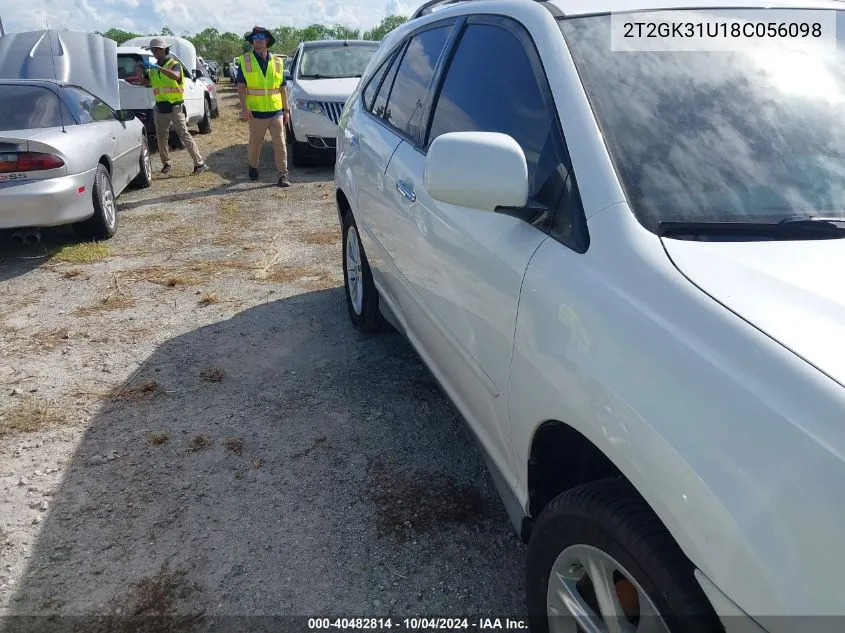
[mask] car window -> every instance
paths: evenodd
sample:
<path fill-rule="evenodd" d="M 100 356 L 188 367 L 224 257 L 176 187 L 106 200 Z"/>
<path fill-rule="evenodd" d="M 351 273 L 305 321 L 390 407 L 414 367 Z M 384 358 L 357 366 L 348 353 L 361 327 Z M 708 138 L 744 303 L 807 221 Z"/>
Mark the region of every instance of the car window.
<path fill-rule="evenodd" d="M 104 121 L 115 120 L 114 111 L 105 103 L 90 93 L 77 87 L 65 87 L 63 90 L 65 99 L 73 114 L 80 124 L 94 123 Z"/>
<path fill-rule="evenodd" d="M 429 143 L 442 134 L 461 131 L 479 131 L 504 133 L 514 138 L 523 149 L 528 163 L 531 198 L 549 208 L 555 208 L 568 175 L 561 158 L 565 151 L 557 121 L 548 101 L 548 85 L 544 76 L 541 84 L 522 41 L 513 31 L 503 27 L 485 24 L 470 24 L 463 34 L 448 69 L 435 107 L 428 136 Z"/>
<path fill-rule="evenodd" d="M 35 86 L 9 85 L 1 85 L 0 90 L 0 131 L 37 129 L 55 127 L 60 127 L 62 123 L 60 102 L 56 94 L 48 89 Z"/>
<path fill-rule="evenodd" d="M 395 79 L 396 74 L 403 55 L 401 48 L 393 57 L 387 66 L 384 79 L 373 102 L 371 110 L 373 114 L 380 118 L 387 119 L 389 114 L 387 107 L 388 98 Z"/>
<path fill-rule="evenodd" d="M 337 78 L 349 78 L 362 76 L 375 52 L 377 51 L 378 45 L 316 46 L 303 50 L 300 63 L 299 78 L 304 79 Z"/>
<path fill-rule="evenodd" d="M 383 62 L 379 68 L 370 79 L 363 91 L 362 97 L 365 109 L 372 110 L 373 101 L 382 79 L 391 67 L 396 54 L 392 54 Z"/>
<path fill-rule="evenodd" d="M 412 37 L 392 81 L 385 111 L 381 116 L 396 129 L 413 138 L 415 129 L 419 124 L 423 105 L 428 87 L 433 75 L 434 69 L 451 32 L 452 24 L 423 31 Z M 386 81 L 379 94 L 379 98 L 387 85 Z"/>

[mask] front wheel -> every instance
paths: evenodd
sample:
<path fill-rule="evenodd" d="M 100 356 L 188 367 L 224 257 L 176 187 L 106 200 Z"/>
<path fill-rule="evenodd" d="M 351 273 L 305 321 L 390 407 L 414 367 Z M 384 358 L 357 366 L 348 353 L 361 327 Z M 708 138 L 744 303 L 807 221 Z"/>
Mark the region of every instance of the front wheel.
<path fill-rule="evenodd" d="M 108 239 L 114 236 L 116 229 L 116 198 L 109 173 L 104 164 L 98 164 L 95 174 L 92 192 L 92 202 L 94 209 L 92 217 L 85 221 L 72 225 L 78 236 L 88 239 Z"/>
<path fill-rule="evenodd" d="M 142 138 L 142 143 L 141 152 L 139 160 L 139 172 L 135 179 L 130 183 L 135 187 L 140 189 L 150 187 L 152 182 L 152 171 L 150 151 L 148 141 L 145 134 Z"/>
<path fill-rule="evenodd" d="M 571 489 L 555 498 L 540 515 L 532 531 L 528 549 L 527 574 L 527 604 L 531 633 L 576 633 L 583 631 L 678 633 L 714 633 L 724 630 L 693 574 L 694 569 L 653 511 L 628 483 L 621 479 L 608 479 Z"/>
<path fill-rule="evenodd" d="M 345 283 L 344 285 L 349 314 L 354 326 L 362 331 L 370 333 L 377 332 L 383 328 L 383 319 L 379 309 L 379 297 L 352 212 L 348 210 L 343 221 L 343 268 Z"/>

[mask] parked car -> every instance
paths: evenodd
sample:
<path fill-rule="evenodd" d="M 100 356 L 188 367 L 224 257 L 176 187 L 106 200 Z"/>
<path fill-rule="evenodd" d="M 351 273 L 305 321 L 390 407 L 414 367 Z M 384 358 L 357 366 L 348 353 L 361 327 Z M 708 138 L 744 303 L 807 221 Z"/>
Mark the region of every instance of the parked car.
<path fill-rule="evenodd" d="M 210 77 L 208 65 L 200 58 L 198 58 L 197 67 L 194 74 L 197 82 L 203 85 L 206 92 L 210 107 L 210 112 L 211 118 L 219 118 L 219 103 L 215 80 Z"/>
<path fill-rule="evenodd" d="M 338 120 L 345 103 L 356 87 L 367 65 L 379 46 L 377 42 L 358 40 L 322 40 L 301 43 L 292 56 L 286 91 L 290 114 L 290 126 L 288 130 L 291 160 L 294 166 L 303 166 L 315 160 L 329 160 L 334 161 Z"/>
<path fill-rule="evenodd" d="M 232 83 L 236 83 L 237 79 L 237 75 L 239 71 L 239 58 L 235 57 L 232 61 L 229 67 L 229 76 Z"/>
<path fill-rule="evenodd" d="M 109 239 L 117 229 L 116 199 L 127 186 L 148 187 L 151 182 L 150 155 L 144 126 L 131 112 L 120 109 L 115 42 L 97 35 L 71 31 L 44 30 L 10 34 L 0 37 L 0 229 L 21 229 L 15 234 L 20 241 L 39 241 L 39 228 L 69 224 L 81 235 L 88 238 Z"/>
<path fill-rule="evenodd" d="M 154 102 L 152 88 L 141 85 L 136 66 L 144 59 L 156 63 L 148 48 L 151 37 L 138 37 L 127 41 L 117 48 L 118 66 L 118 75 L 120 79 L 120 98 L 124 108 L 130 110 L 143 121 L 150 139 L 155 139 L 156 134 L 153 114 Z M 196 49 L 191 42 L 183 38 L 168 36 L 167 40 L 170 44 L 171 54 L 179 59 L 191 77 L 184 81 L 184 101 L 183 110 L 189 126 L 195 125 L 201 134 L 212 133 L 211 122 L 213 106 L 206 82 L 199 81 L 196 73 L 197 63 Z M 169 141 L 171 148 L 182 148 L 183 145 L 172 129 Z"/>
<path fill-rule="evenodd" d="M 386 38 L 340 118 L 335 179 L 349 314 L 355 327 L 372 332 L 388 322 L 405 334 L 476 435 L 514 526 L 528 544 L 526 589 L 531 631 L 812 632 L 839 630 L 845 608 L 843 589 L 845 513 L 845 297 L 839 272 L 845 264 L 845 141 L 843 48 L 817 46 L 797 37 L 774 48 L 737 40 L 733 51 L 661 51 L 659 40 L 628 52 L 612 52 L 611 11 L 621 39 L 625 24 L 730 23 L 826 24 L 828 36 L 844 32 L 842 3 L 819 1 L 772 5 L 764 0 L 725 0 L 698 11 L 699 0 L 648 3 L 629 0 L 493 0 L 423 8 Z"/>

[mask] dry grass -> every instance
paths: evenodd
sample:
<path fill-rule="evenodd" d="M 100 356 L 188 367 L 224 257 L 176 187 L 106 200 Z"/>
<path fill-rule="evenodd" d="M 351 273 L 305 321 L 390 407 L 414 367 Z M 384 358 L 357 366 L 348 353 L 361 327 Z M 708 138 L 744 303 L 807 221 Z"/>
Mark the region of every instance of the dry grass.
<path fill-rule="evenodd" d="M 147 440 L 150 445 L 161 445 L 169 442 L 170 438 L 170 431 L 165 431 L 157 433 L 148 433 Z"/>
<path fill-rule="evenodd" d="M 339 245 L 341 237 L 337 230 L 324 230 L 310 233 L 302 237 L 300 240 L 308 244 L 317 245 Z"/>
<path fill-rule="evenodd" d="M 172 631 L 192 631 L 199 615 L 194 613 L 182 614 L 184 606 L 190 598 L 202 589 L 198 584 L 189 580 L 187 570 L 170 570 L 167 563 L 163 563 L 159 571 L 153 576 L 144 578 L 134 586 L 128 595 L 120 599 L 120 605 L 131 618 L 117 618 L 120 633 L 147 628 L 138 626 L 137 620 L 141 618 L 154 622 L 164 622 L 161 630 Z M 149 630 L 155 628 L 154 624 Z"/>
<path fill-rule="evenodd" d="M 240 438 L 231 437 L 224 440 L 224 445 L 228 451 L 238 456 L 242 455 L 243 450 L 245 446 L 245 442 Z"/>
<path fill-rule="evenodd" d="M 32 340 L 40 350 L 51 350 L 70 338 L 70 334 L 67 328 L 62 327 L 57 329 L 40 331 L 32 335 Z"/>
<path fill-rule="evenodd" d="M 79 276 L 82 271 L 76 268 L 72 268 L 61 273 L 61 276 L 66 279 L 71 279 Z"/>
<path fill-rule="evenodd" d="M 0 414 L 0 437 L 13 432 L 32 432 L 60 425 L 66 421 L 65 415 L 53 409 L 44 401 L 32 398 L 24 401 L 7 409 Z"/>
<path fill-rule="evenodd" d="M 221 302 L 221 298 L 215 293 L 204 293 L 198 302 L 198 306 L 204 307 L 219 303 Z"/>
<path fill-rule="evenodd" d="M 84 242 L 82 243 L 72 244 L 59 247 L 53 254 L 54 261 L 78 264 L 98 262 L 104 260 L 112 255 L 112 250 L 108 245 L 98 242 Z"/>
<path fill-rule="evenodd" d="M 147 398 L 157 397 L 166 393 L 163 387 L 156 380 L 147 380 L 133 387 L 127 387 L 116 392 L 113 397 L 131 401 L 135 401 Z"/>
<path fill-rule="evenodd" d="M 176 213 L 168 211 L 154 211 L 149 213 L 137 214 L 131 214 L 123 217 L 123 221 L 135 224 L 156 223 L 174 221 L 178 216 Z"/>
<path fill-rule="evenodd" d="M 275 283 L 293 283 L 314 290 L 324 289 L 334 287 L 339 283 L 328 273 L 320 271 L 315 271 L 307 268 L 295 266 L 274 266 L 268 270 L 257 273 L 254 278 Z"/>
<path fill-rule="evenodd" d="M 127 296 L 120 296 L 110 295 L 100 302 L 91 306 L 75 308 L 73 314 L 77 316 L 95 316 L 106 312 L 134 307 L 137 302 L 133 297 Z"/>
<path fill-rule="evenodd" d="M 200 377 L 207 382 L 213 382 L 215 383 L 220 382 L 224 379 L 226 375 L 225 371 L 219 368 L 215 367 L 212 367 L 204 369 L 200 372 Z"/>
<path fill-rule="evenodd" d="M 203 451 L 209 449 L 213 445 L 213 441 L 207 435 L 199 434 L 191 439 L 188 445 L 187 452 L 189 453 Z"/>
<path fill-rule="evenodd" d="M 4 298 L 0 307 L 0 321 L 4 320 L 18 311 L 26 308 L 35 303 L 35 299 L 31 297 L 26 297 L 24 298 L 12 299 Z"/>

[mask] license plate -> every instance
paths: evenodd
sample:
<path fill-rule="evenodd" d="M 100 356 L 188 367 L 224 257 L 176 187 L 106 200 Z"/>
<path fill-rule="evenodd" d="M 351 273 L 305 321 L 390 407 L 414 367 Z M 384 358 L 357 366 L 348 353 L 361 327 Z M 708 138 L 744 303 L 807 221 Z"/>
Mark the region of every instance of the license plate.
<path fill-rule="evenodd" d="M 0 183 L 12 181 L 12 182 L 23 181 L 28 179 L 28 174 L 21 172 L 16 173 L 0 174 Z"/>

